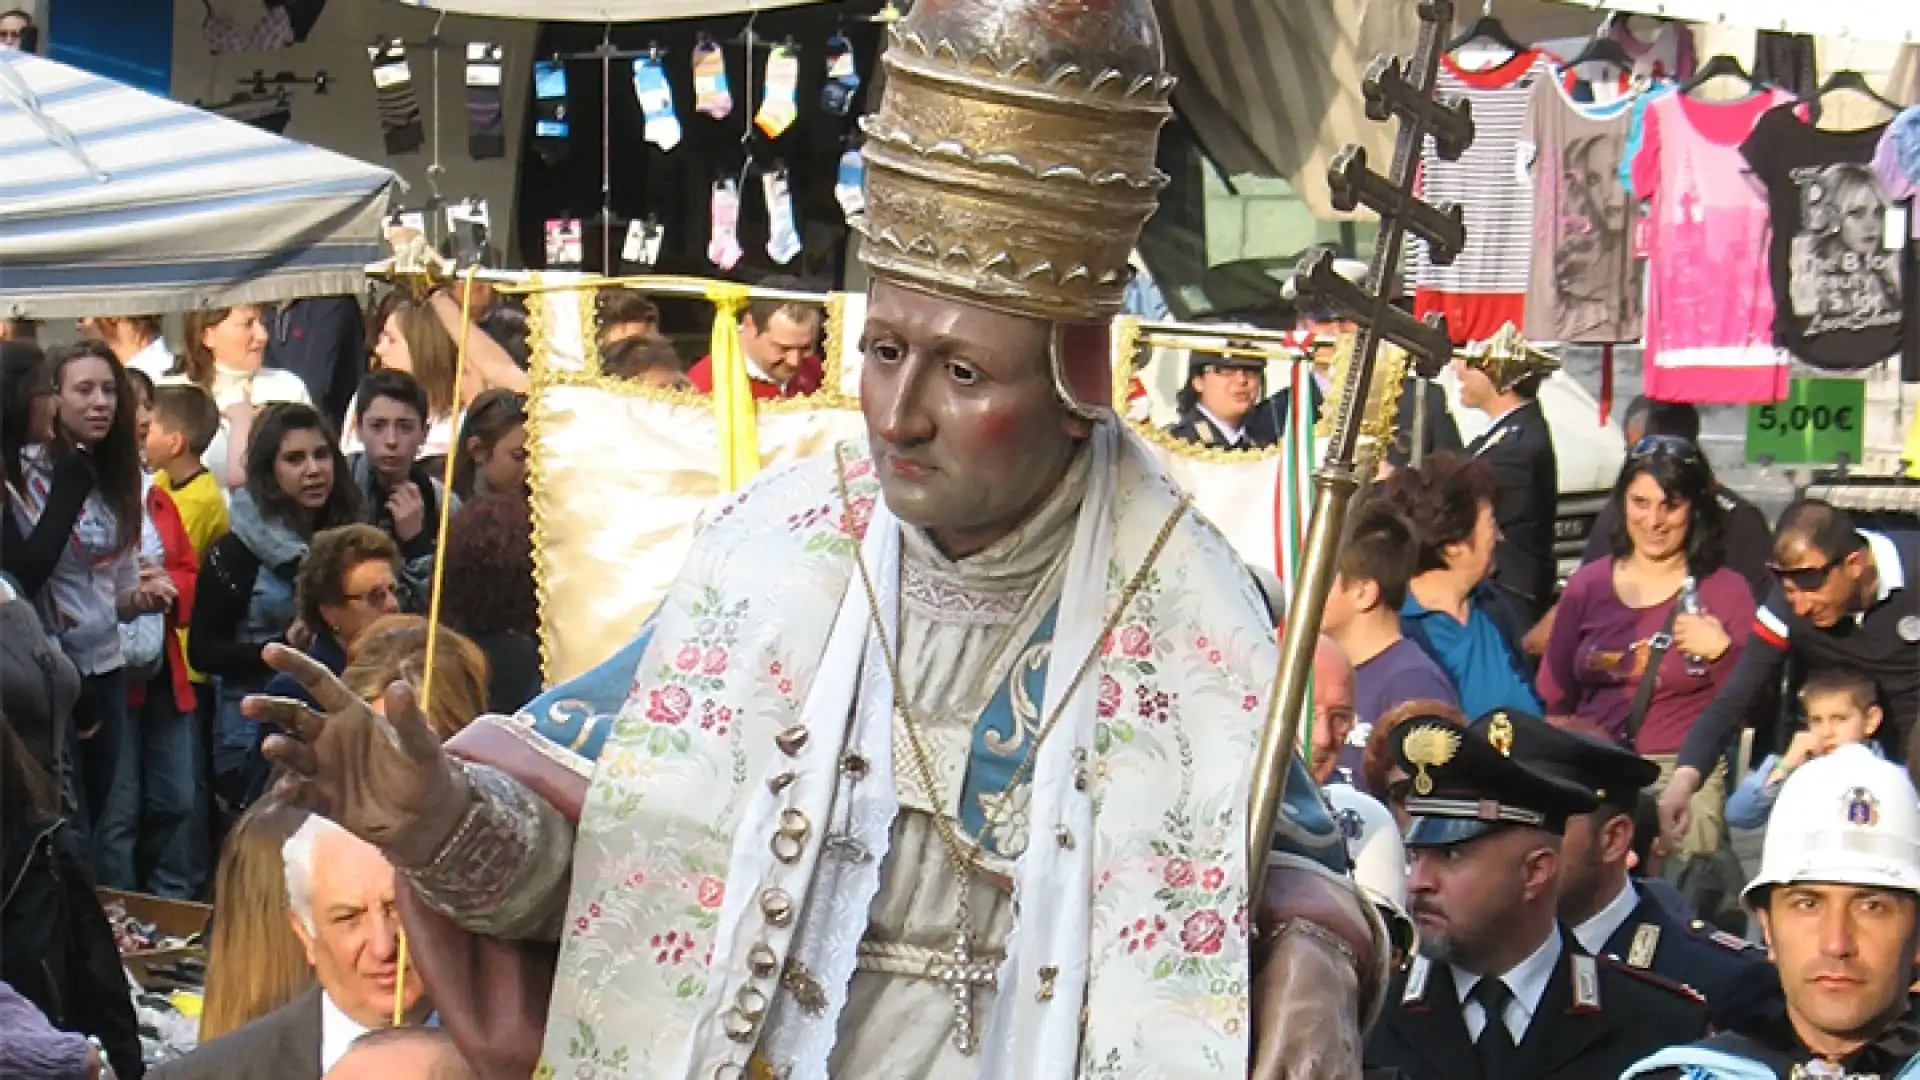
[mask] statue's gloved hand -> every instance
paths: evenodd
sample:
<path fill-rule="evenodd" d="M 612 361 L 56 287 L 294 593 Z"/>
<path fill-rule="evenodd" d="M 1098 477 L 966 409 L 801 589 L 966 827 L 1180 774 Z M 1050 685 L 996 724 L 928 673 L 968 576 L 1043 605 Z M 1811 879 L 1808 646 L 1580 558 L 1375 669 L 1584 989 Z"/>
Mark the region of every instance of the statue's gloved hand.
<path fill-rule="evenodd" d="M 1256 977 L 1253 1000 L 1254 1039 L 1251 1080 L 1350 1080 L 1361 1075 L 1363 1005 L 1359 976 L 1352 954 L 1338 948 L 1331 940 L 1297 923 L 1282 927 L 1276 938 L 1264 943 L 1265 965 Z"/>
<path fill-rule="evenodd" d="M 264 755 L 287 770 L 280 787 L 288 796 L 378 847 L 401 868 L 417 868 L 429 863 L 465 814 L 470 798 L 464 774 L 448 756 L 425 723 L 411 690 L 398 682 L 387 689 L 383 715 L 350 691 L 327 668 L 295 650 L 270 644 L 263 655 L 269 665 L 296 678 L 324 711 L 290 699 L 256 695 L 245 698 L 242 711 L 254 721 L 277 724 L 285 733 L 271 735 L 264 743 Z"/>

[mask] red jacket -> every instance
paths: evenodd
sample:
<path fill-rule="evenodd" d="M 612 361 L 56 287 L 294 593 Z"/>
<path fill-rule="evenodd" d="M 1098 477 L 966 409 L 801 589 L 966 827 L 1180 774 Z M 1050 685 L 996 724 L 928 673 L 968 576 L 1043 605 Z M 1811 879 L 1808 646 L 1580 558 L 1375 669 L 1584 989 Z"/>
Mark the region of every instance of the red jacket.
<path fill-rule="evenodd" d="M 177 592 L 177 598 L 166 618 L 166 654 L 176 707 L 190 715 L 196 707 L 196 693 L 190 680 L 180 632 L 189 625 L 196 588 L 199 566 L 191 541 L 170 494 L 157 485 L 151 485 L 146 495 L 146 511 L 161 541 L 164 554 L 164 567 Z M 129 686 L 128 697 L 130 705 L 138 706 L 144 703 L 147 686 Z"/>
<path fill-rule="evenodd" d="M 817 355 L 808 355 L 784 387 L 749 376 L 749 384 L 753 397 L 757 400 L 789 398 L 811 394 L 820 389 L 824 378 L 823 360 Z M 712 393 L 711 356 L 703 356 L 687 373 L 689 381 L 702 393 Z"/>

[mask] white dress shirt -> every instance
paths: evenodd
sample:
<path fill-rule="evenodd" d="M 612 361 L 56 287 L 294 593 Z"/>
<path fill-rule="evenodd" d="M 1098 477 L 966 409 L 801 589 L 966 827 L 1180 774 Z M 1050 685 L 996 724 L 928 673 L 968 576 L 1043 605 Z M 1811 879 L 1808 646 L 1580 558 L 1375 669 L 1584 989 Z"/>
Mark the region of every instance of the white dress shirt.
<path fill-rule="evenodd" d="M 1571 931 L 1584 949 L 1593 956 L 1604 956 L 1606 944 L 1632 914 L 1639 901 L 1637 891 L 1630 880 L 1624 883 L 1619 894 L 1597 913 Z"/>
<path fill-rule="evenodd" d="M 334 1003 L 329 994 L 323 992 L 321 1006 L 322 1010 L 321 1039 L 321 1075 L 331 1070 L 335 1063 L 346 1054 L 356 1039 L 370 1030 L 360 1025 L 346 1014 Z"/>
<path fill-rule="evenodd" d="M 1517 1046 L 1521 1043 L 1554 971 L 1562 948 L 1557 925 L 1537 950 L 1500 977 L 1512 994 L 1505 1007 L 1503 1019 Z M 1472 989 L 1483 977 L 1450 965 L 1470 1041 L 1477 1042 L 1487 1022 L 1486 1010 L 1480 1002 L 1469 996 Z"/>

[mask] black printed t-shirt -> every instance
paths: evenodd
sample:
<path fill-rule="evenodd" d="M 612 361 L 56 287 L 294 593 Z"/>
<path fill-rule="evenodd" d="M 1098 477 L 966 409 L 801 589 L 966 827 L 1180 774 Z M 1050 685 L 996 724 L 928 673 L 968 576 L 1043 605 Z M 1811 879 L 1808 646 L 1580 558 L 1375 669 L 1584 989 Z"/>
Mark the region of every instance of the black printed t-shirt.
<path fill-rule="evenodd" d="M 1905 302 L 1901 250 L 1889 250 L 1884 238 L 1887 202 L 1870 165 L 1886 125 L 1849 132 L 1821 131 L 1801 121 L 1790 103 L 1763 114 L 1740 150 L 1766 191 L 1771 225 L 1769 264 L 1776 308 L 1774 341 L 1806 362 L 1830 370 L 1859 370 L 1901 352 Z"/>

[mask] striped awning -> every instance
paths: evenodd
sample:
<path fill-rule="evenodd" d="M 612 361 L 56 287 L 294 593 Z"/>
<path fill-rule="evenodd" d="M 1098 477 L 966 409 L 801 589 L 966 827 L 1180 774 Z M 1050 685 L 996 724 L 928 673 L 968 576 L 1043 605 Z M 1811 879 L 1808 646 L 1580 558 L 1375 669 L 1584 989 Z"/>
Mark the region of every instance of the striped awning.
<path fill-rule="evenodd" d="M 1377 54 L 1410 52 L 1420 31 L 1415 3 L 1408 0 L 1155 0 L 1173 72 L 1179 77 L 1173 103 L 1195 132 L 1205 152 L 1227 175 L 1247 173 L 1286 178 L 1316 218 L 1338 218 L 1329 201 L 1326 169 L 1345 143 L 1360 143 L 1380 171 L 1390 162 L 1395 125 L 1370 123 L 1365 117 L 1360 86 L 1365 69 Z"/>
<path fill-rule="evenodd" d="M 376 257 L 393 177 L 391 171 L 279 136 L 37 56 L 0 50 L 0 293 L 0 316 L 38 318 L 159 313 L 359 291 L 366 265 Z"/>

